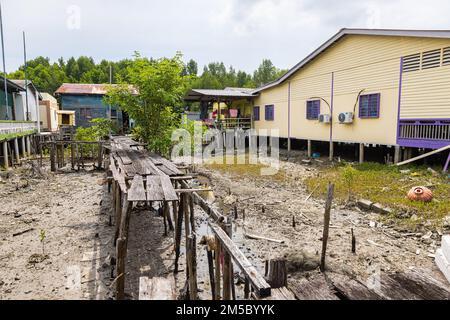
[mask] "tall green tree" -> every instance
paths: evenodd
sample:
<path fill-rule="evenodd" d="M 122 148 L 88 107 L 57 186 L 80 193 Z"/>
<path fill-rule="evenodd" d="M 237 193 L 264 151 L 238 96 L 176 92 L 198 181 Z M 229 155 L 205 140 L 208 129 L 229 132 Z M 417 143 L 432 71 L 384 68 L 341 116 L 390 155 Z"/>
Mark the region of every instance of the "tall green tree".
<path fill-rule="evenodd" d="M 151 61 L 138 55 L 127 68 L 128 74 L 128 81 L 122 83 L 109 91 L 105 99 L 108 104 L 119 106 L 122 110 L 126 111 L 136 122 L 136 128 L 135 132 L 144 142 L 148 144 L 149 149 L 160 153 L 166 155 L 168 154 L 171 146 L 171 137 L 173 130 L 179 125 L 179 119 L 175 113 L 174 108 L 182 103 L 182 99 L 189 81 L 189 76 L 183 76 L 183 72 L 184 66 L 179 53 L 174 58 L 165 58 Z"/>

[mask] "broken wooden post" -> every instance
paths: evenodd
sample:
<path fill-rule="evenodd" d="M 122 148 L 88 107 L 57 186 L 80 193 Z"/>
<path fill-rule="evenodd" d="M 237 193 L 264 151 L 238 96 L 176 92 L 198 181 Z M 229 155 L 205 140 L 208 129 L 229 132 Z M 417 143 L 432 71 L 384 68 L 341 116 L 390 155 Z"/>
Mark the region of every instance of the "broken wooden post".
<path fill-rule="evenodd" d="M 165 202 L 163 200 L 163 205 L 162 203 L 163 209 L 162 207 L 163 212 L 162 214 L 163 218 L 164 232 L 164 236 L 166 236 L 168 235 L 167 224 L 167 211 L 166 207 L 167 207 Z"/>
<path fill-rule="evenodd" d="M 115 216 L 115 237 L 115 241 L 119 238 L 120 234 L 120 228 L 122 212 L 121 205 L 121 200 L 122 194 L 119 183 L 118 184 L 115 180 L 114 182 L 115 188 L 113 202 L 114 200 Z"/>
<path fill-rule="evenodd" d="M 327 192 L 327 196 L 325 208 L 324 221 L 324 225 L 322 241 L 322 253 L 321 260 L 320 269 L 323 273 L 325 271 L 325 267 L 326 251 L 327 244 L 329 233 L 330 215 L 332 202 L 333 198 L 334 184 L 329 183 L 328 185 Z"/>
<path fill-rule="evenodd" d="M 277 288 L 286 287 L 287 285 L 287 273 L 286 260 L 281 258 L 277 259 L 270 259 L 266 265 L 268 269 L 267 271 L 266 269 L 268 283 L 271 285 L 271 288 Z"/>
<path fill-rule="evenodd" d="M 244 299 L 249 299 L 250 293 L 250 283 L 248 279 L 249 278 L 245 278 L 244 291 Z"/>
<path fill-rule="evenodd" d="M 197 265 L 196 254 L 196 239 L 195 234 L 188 235 L 186 246 L 186 251 L 189 263 L 187 264 L 189 267 L 188 269 L 189 273 L 189 290 L 190 300 L 198 300 L 197 275 L 197 270 L 196 263 Z"/>
<path fill-rule="evenodd" d="M 236 205 L 234 205 L 234 219 L 237 220 L 238 218 L 238 210 Z"/>
<path fill-rule="evenodd" d="M 292 224 L 293 228 L 296 228 L 296 222 L 294 214 L 292 217 Z"/>

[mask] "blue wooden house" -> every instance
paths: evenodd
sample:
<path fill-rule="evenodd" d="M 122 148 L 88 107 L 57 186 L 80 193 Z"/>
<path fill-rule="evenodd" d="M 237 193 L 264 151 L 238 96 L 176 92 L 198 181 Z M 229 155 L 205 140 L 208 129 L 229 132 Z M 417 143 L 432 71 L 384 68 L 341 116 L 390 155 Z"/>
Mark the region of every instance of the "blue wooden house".
<path fill-rule="evenodd" d="M 74 84 L 64 83 L 55 93 L 60 99 L 61 110 L 75 111 L 75 120 L 76 126 L 87 127 L 91 126 L 91 120 L 98 118 L 109 118 L 109 110 L 111 110 L 111 119 L 117 124 L 119 131 L 126 131 L 129 126 L 129 120 L 127 115 L 115 106 L 110 106 L 104 103 L 103 99 L 110 85 L 106 84 Z"/>

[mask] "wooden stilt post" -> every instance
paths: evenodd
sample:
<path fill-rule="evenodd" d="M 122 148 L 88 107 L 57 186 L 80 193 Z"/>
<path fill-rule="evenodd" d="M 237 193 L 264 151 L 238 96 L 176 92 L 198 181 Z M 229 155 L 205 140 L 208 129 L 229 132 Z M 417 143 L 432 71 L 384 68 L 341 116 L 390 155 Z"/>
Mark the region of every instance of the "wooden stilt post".
<path fill-rule="evenodd" d="M 162 203 L 163 215 L 162 213 L 163 217 L 164 231 L 164 236 L 166 236 L 168 235 L 167 224 L 167 209 L 166 202 L 163 201 Z"/>
<path fill-rule="evenodd" d="M 196 238 L 194 233 L 192 233 L 192 234 L 188 236 L 186 250 L 187 248 L 187 255 L 189 263 L 188 262 L 189 270 L 189 290 L 190 300 L 197 300 L 198 298 L 197 278 L 196 257 Z"/>
<path fill-rule="evenodd" d="M 103 156 L 103 149 L 102 144 L 100 141 L 98 144 L 98 161 L 97 168 L 100 170 L 102 168 Z"/>
<path fill-rule="evenodd" d="M 50 145 L 50 159 L 51 167 L 51 171 L 54 172 L 56 171 L 55 154 L 55 144 L 53 141 Z"/>
<path fill-rule="evenodd" d="M 215 296 L 216 300 L 220 300 L 221 298 L 221 250 L 221 246 L 220 241 L 218 237 L 216 237 L 215 242 L 215 251 L 214 255 L 215 261 Z"/>
<path fill-rule="evenodd" d="M 74 170 L 75 168 L 75 147 L 73 143 L 70 144 L 71 148 L 71 169 Z"/>
<path fill-rule="evenodd" d="M 167 220 L 169 230 L 172 231 L 174 230 L 174 226 L 172 220 L 170 212 L 170 206 L 169 202 L 164 202 L 164 214 Z"/>
<path fill-rule="evenodd" d="M 26 136 L 27 153 L 29 155 L 31 155 L 32 151 L 31 153 L 31 148 L 30 137 L 28 136 Z"/>
<path fill-rule="evenodd" d="M 351 228 L 352 244 L 352 253 L 356 253 L 356 238 L 354 234 L 354 230 L 355 229 Z"/>
<path fill-rule="evenodd" d="M 113 197 L 115 212 L 115 222 L 116 226 L 115 233 L 115 241 L 119 238 L 120 234 L 120 227 L 122 211 L 121 207 L 121 203 L 122 193 L 120 189 L 120 185 L 115 181 L 114 182 L 115 188 L 114 195 L 114 199 Z"/>
<path fill-rule="evenodd" d="M 312 156 L 312 141 L 310 140 L 307 141 L 308 158 L 311 158 Z"/>
<path fill-rule="evenodd" d="M 323 273 L 325 270 L 326 250 L 329 233 L 330 215 L 334 189 L 334 184 L 329 183 L 328 186 L 327 192 L 327 196 L 325 208 L 324 221 L 324 225 L 322 241 L 322 251 L 320 269 Z"/>
<path fill-rule="evenodd" d="M 246 278 L 245 277 L 244 292 L 244 299 L 249 299 L 250 291 L 250 284 L 248 279 Z"/>
<path fill-rule="evenodd" d="M 124 194 L 122 201 L 123 202 L 122 209 L 119 237 L 116 242 L 117 256 L 117 281 L 116 298 L 119 300 L 123 300 L 125 295 L 125 267 L 127 248 L 128 237 L 129 225 L 131 214 L 131 210 L 132 206 L 130 202 L 128 202 L 126 198 L 126 194 Z"/>
<path fill-rule="evenodd" d="M 180 253 L 181 240 L 182 230 L 185 202 L 184 200 L 185 194 L 181 194 L 180 197 L 178 214 L 176 227 L 175 234 L 176 232 L 175 241 L 175 262 L 174 273 L 178 273 L 178 264 Z"/>
<path fill-rule="evenodd" d="M 8 143 L 9 142 L 5 141 L 3 143 L 3 154 L 4 164 L 4 168 L 7 169 L 9 168 L 8 149 Z"/>
<path fill-rule="evenodd" d="M 226 300 L 231 300 L 231 287 L 232 279 L 231 275 L 232 269 L 231 263 L 232 265 L 231 258 L 229 254 L 229 253 L 225 251 L 224 254 L 223 275 L 223 299 Z M 229 225 L 225 225 L 225 232 L 227 232 L 227 235 L 230 230 L 231 229 Z"/>
<path fill-rule="evenodd" d="M 212 296 L 212 300 L 216 300 L 215 289 L 215 284 L 214 265 L 212 251 L 210 250 L 209 249 L 207 245 L 206 250 L 208 263 L 209 277 L 211 290 Z"/>

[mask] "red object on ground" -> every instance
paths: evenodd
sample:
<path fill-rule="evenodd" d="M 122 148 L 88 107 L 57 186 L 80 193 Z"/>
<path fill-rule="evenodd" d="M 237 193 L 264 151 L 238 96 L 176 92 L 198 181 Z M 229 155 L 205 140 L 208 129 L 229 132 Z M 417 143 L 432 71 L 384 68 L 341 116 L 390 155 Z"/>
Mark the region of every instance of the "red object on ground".
<path fill-rule="evenodd" d="M 411 189 L 408 193 L 407 197 L 412 201 L 416 201 L 431 202 L 433 198 L 433 194 L 431 190 L 425 187 L 422 187 L 418 186 L 420 187 L 415 187 Z"/>

